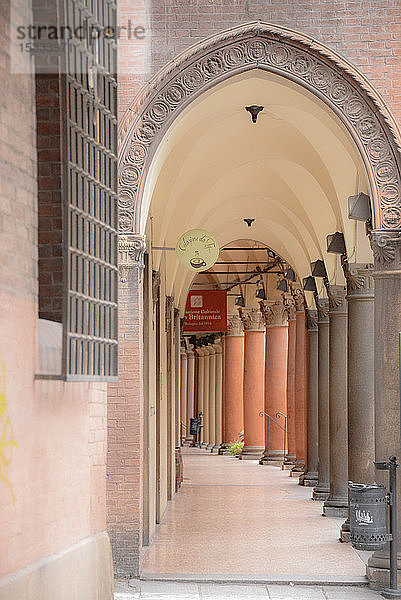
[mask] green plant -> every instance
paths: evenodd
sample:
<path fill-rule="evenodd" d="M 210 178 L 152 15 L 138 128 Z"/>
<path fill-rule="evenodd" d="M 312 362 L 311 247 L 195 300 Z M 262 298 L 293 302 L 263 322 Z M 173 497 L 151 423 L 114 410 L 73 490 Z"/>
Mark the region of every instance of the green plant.
<path fill-rule="evenodd" d="M 243 432 L 241 432 L 238 439 L 231 443 L 230 442 L 229 448 L 228 450 L 230 455 L 234 456 L 238 456 L 242 452 L 243 446 L 244 448 Z"/>

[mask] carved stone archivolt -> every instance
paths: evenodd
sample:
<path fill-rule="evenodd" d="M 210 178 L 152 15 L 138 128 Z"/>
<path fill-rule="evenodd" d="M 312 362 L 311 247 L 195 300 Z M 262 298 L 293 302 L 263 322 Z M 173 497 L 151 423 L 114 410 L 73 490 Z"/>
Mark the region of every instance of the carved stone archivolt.
<path fill-rule="evenodd" d="M 231 315 L 228 317 L 227 328 L 227 335 L 230 336 L 242 336 L 243 334 L 243 323 L 239 315 Z"/>
<path fill-rule="evenodd" d="M 265 324 L 267 328 L 272 327 L 284 326 L 288 325 L 288 318 L 286 310 L 284 305 L 282 301 L 278 300 L 278 301 L 266 303 L 264 302 L 260 302 L 261 312 L 263 316 Z"/>
<path fill-rule="evenodd" d="M 146 248 L 146 237 L 138 234 L 131 234 L 124 236 L 120 236 L 118 241 L 119 263 L 119 274 L 121 283 L 125 283 L 128 281 L 133 270 L 144 269 L 144 255 Z"/>
<path fill-rule="evenodd" d="M 355 263 L 347 264 L 344 273 L 346 278 L 347 286 L 347 294 L 349 298 L 360 296 L 373 297 L 374 293 L 374 287 L 373 272 L 374 266 L 371 264 L 361 263 L 363 264 Z"/>
<path fill-rule="evenodd" d="M 364 159 L 369 176 L 373 208 L 373 228 L 378 229 L 401 229 L 400 170 L 400 156 L 401 138 L 398 126 L 384 104 L 380 96 L 360 72 L 337 53 L 306 35 L 274 25 L 256 22 L 234 28 L 210 38 L 188 49 L 173 60 L 152 79 L 133 102 L 120 124 L 121 152 L 119 183 L 120 232 L 124 234 L 139 230 L 141 195 L 144 188 L 144 180 L 157 147 L 173 121 L 191 101 L 215 84 L 240 72 L 257 68 L 275 72 L 294 81 L 315 94 L 335 110 L 350 132 Z"/>
<path fill-rule="evenodd" d="M 264 319 L 259 309 L 253 307 L 251 308 L 238 308 L 239 314 L 243 324 L 244 331 L 265 331 Z"/>
<path fill-rule="evenodd" d="M 306 322 L 307 330 L 310 331 L 317 331 L 318 329 L 318 310 L 308 309 L 306 312 Z"/>
<path fill-rule="evenodd" d="M 318 323 L 323 323 L 327 322 L 328 324 L 329 303 L 329 299 L 327 298 L 322 298 L 316 297 L 315 302 L 317 310 L 318 318 Z"/>
<path fill-rule="evenodd" d="M 343 313 L 347 311 L 347 305 L 346 300 L 347 290 L 346 286 L 334 285 L 329 285 L 327 291 L 329 302 L 329 313 Z"/>

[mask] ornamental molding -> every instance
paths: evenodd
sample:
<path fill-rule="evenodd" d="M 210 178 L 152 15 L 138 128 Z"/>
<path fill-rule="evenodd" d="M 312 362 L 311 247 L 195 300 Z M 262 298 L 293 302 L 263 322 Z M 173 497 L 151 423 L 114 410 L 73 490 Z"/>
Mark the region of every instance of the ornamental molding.
<path fill-rule="evenodd" d="M 331 107 L 349 130 L 364 159 L 370 181 L 373 209 L 373 225 L 375 229 L 394 230 L 401 229 L 401 168 L 400 163 L 401 135 L 398 125 L 379 94 L 361 72 L 339 54 L 310 37 L 290 29 L 257 21 L 237 27 L 211 37 L 191 47 L 179 55 L 156 74 L 133 101 L 120 124 L 121 151 L 119 165 L 119 201 L 120 217 L 119 230 L 123 235 L 139 229 L 141 201 L 146 175 L 158 145 L 174 120 L 195 98 L 218 83 L 238 73 L 257 68 L 267 70 L 288 78 L 306 88 Z"/>
<path fill-rule="evenodd" d="M 372 264 L 360 263 L 347 263 L 344 272 L 347 284 L 347 293 L 349 297 L 364 295 L 373 297 L 374 291 L 373 271 L 374 267 Z"/>
<path fill-rule="evenodd" d="M 286 326 L 288 325 L 288 319 L 287 312 L 283 303 L 281 300 L 278 300 L 273 302 L 265 303 L 262 300 L 260 303 L 260 308 L 265 324 L 267 328 L 273 327 Z"/>
<path fill-rule="evenodd" d="M 347 309 L 346 297 L 347 293 L 347 287 L 338 285 L 329 285 L 327 291 L 329 302 L 329 313 L 345 313 Z"/>
<path fill-rule="evenodd" d="M 227 336 L 243 336 L 243 323 L 239 315 L 229 315 L 227 325 Z"/>
<path fill-rule="evenodd" d="M 146 248 L 146 237 L 138 234 L 131 234 L 129 235 L 120 236 L 118 241 L 119 271 L 120 279 L 121 283 L 125 283 L 129 280 L 133 270 L 138 269 L 142 271 L 145 265 L 144 262 L 144 256 Z"/>
<path fill-rule="evenodd" d="M 306 322 L 307 330 L 310 331 L 317 331 L 318 329 L 318 310 L 308 309 L 306 313 Z"/>
<path fill-rule="evenodd" d="M 259 309 L 253 307 L 251 308 L 238 308 L 239 314 L 243 324 L 244 331 L 265 331 L 264 319 Z"/>
<path fill-rule="evenodd" d="M 315 302 L 317 310 L 318 318 L 318 323 L 323 323 L 327 322 L 328 324 L 329 303 L 329 299 L 327 298 L 323 298 L 315 297 Z"/>

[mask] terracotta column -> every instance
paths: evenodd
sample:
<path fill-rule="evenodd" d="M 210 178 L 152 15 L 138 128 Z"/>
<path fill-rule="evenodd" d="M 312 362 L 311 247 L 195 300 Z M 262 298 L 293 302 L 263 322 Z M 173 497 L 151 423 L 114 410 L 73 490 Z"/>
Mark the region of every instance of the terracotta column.
<path fill-rule="evenodd" d="M 329 301 L 325 298 L 316 298 L 316 304 L 318 316 L 318 482 L 313 491 L 312 500 L 323 501 L 328 498 L 330 487 L 329 462 L 329 320 L 328 316 L 329 308 Z"/>
<path fill-rule="evenodd" d="M 198 409 L 196 417 L 199 418 L 201 413 L 203 419 L 204 403 L 204 348 L 201 346 L 196 349 L 198 357 L 198 362 L 197 385 L 197 401 Z M 202 439 L 203 432 L 201 428 L 201 435 L 200 439 Z"/>
<path fill-rule="evenodd" d="M 265 450 L 259 464 L 283 462 L 287 450 L 286 419 L 287 358 L 288 350 L 288 327 L 287 314 L 282 300 L 270 303 L 260 304 L 266 327 L 265 352 L 265 413 L 271 416 L 271 420 L 265 417 Z"/>
<path fill-rule="evenodd" d="M 211 452 L 218 453 L 222 447 L 223 435 L 223 399 L 222 395 L 223 367 L 223 353 L 221 338 L 214 343 L 215 353 L 215 444 Z"/>
<path fill-rule="evenodd" d="M 244 337 L 242 321 L 238 315 L 231 315 L 228 320 L 228 329 L 225 338 L 225 371 L 224 394 L 224 444 L 223 453 L 226 453 L 226 448 L 233 442 L 239 438 L 239 433 L 244 430 L 243 399 L 243 379 L 244 357 Z"/>
<path fill-rule="evenodd" d="M 187 354 L 185 348 L 181 346 L 181 351 L 180 349 L 181 357 L 181 378 L 180 392 L 181 418 L 181 443 L 185 440 L 187 433 L 186 427 L 187 425 L 187 366 Z"/>
<path fill-rule="evenodd" d="M 186 435 L 187 441 L 192 446 L 194 437 L 190 434 L 190 419 L 194 417 L 195 384 L 195 354 L 192 348 L 187 351 L 187 416 L 187 437 Z"/>
<path fill-rule="evenodd" d="M 215 395 L 216 391 L 215 387 L 216 373 L 216 352 L 214 346 L 210 344 L 209 349 L 209 442 L 207 448 L 210 451 L 212 451 L 215 444 L 216 415 L 216 397 Z"/>
<path fill-rule="evenodd" d="M 400 463 L 400 396 L 399 345 L 398 336 L 401 331 L 401 238 L 394 232 L 373 231 L 371 235 L 371 241 L 374 257 L 374 269 L 373 273 L 375 292 L 374 337 L 375 407 L 375 453 L 376 461 L 386 461 L 394 454 Z M 367 575 L 373 583 L 388 585 L 389 547 L 384 550 L 375 552 L 368 562 Z M 398 503 L 398 580 L 401 581 L 401 474 L 398 468 L 397 487 Z M 388 485 L 388 473 L 376 470 L 376 482 Z"/>
<path fill-rule="evenodd" d="M 307 457 L 307 409 L 306 386 L 306 318 L 304 304 L 304 298 L 302 290 L 297 290 L 294 294 L 294 298 L 296 309 L 296 340 L 295 363 L 295 426 L 296 448 L 296 463 L 291 472 L 300 473 L 305 472 Z"/>
<path fill-rule="evenodd" d="M 209 346 L 204 346 L 204 362 L 203 395 L 203 427 L 202 434 L 203 432 L 202 442 L 201 446 L 206 448 L 209 443 L 209 359 L 210 357 Z"/>
<path fill-rule="evenodd" d="M 287 441 L 288 447 L 287 452 L 287 456 L 284 462 L 284 468 L 290 469 L 295 464 L 296 456 L 295 421 L 295 362 L 296 340 L 296 312 L 294 299 L 290 296 L 284 296 L 284 304 L 287 312 L 288 322 L 288 343 L 287 366 L 287 407 L 286 411 L 287 417 Z"/>
<path fill-rule="evenodd" d="M 348 479 L 358 483 L 373 483 L 376 478 L 374 463 L 375 458 L 374 423 L 374 291 L 372 273 L 373 265 L 359 264 L 349 264 L 345 271 L 347 282 L 348 320 Z M 349 517 L 341 527 L 341 539 L 349 542 Z"/>
<path fill-rule="evenodd" d="M 245 334 L 244 339 L 244 373 L 243 390 L 244 412 L 244 447 L 239 459 L 260 459 L 263 454 L 264 446 L 264 417 L 259 416 L 261 411 L 264 411 L 264 380 L 265 350 L 265 331 L 263 318 L 259 308 L 245 308 L 240 310 L 240 314 L 244 327 Z"/>
<path fill-rule="evenodd" d="M 313 310 L 307 310 L 307 317 L 308 354 L 307 361 L 308 370 L 307 385 L 308 413 L 308 425 L 307 472 L 301 476 L 299 483 L 305 486 L 311 487 L 316 485 L 318 481 L 318 326 L 317 322 L 318 318 L 317 311 Z"/>
<path fill-rule="evenodd" d="M 329 299 L 329 402 L 330 466 L 330 492 L 322 510 L 325 516 L 346 517 L 348 513 L 348 440 L 347 411 L 347 313 L 346 286 L 330 286 L 328 291 Z"/>

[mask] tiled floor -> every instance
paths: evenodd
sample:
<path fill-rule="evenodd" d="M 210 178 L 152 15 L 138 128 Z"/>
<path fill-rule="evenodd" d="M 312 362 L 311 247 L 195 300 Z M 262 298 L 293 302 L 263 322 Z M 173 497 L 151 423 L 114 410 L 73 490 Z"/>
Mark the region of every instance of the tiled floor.
<path fill-rule="evenodd" d="M 341 520 L 321 516 L 321 503 L 310 500 L 311 490 L 298 485 L 298 479 L 289 477 L 289 473 L 273 466 L 260 466 L 254 461 L 239 461 L 231 457 L 213 455 L 199 449 L 184 449 L 184 485 L 169 506 L 152 545 L 148 548 L 143 563 L 142 576 L 148 579 L 167 578 L 173 579 L 198 578 L 201 582 L 208 578 L 213 581 L 225 580 L 244 581 L 286 582 L 293 580 L 343 583 L 364 581 L 365 564 L 355 550 L 348 544 L 340 544 L 338 537 Z M 316 594 L 324 593 L 316 588 Z"/>
<path fill-rule="evenodd" d="M 130 583 L 117 583 L 115 590 L 115 600 L 377 600 L 382 598 L 379 593 L 366 588 L 350 586 L 310 586 L 296 585 L 230 584 L 212 584 L 200 583 L 131 581 Z"/>

